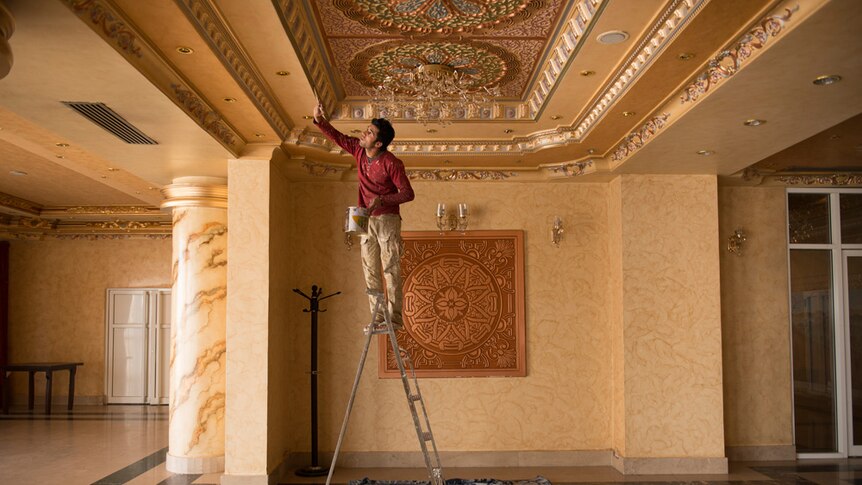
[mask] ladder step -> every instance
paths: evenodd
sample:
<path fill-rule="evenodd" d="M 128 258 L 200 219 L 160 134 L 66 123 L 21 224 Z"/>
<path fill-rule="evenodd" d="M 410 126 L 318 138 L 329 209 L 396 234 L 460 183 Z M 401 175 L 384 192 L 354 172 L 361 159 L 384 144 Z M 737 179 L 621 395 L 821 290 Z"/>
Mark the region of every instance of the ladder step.
<path fill-rule="evenodd" d="M 419 401 L 422 399 L 421 395 L 417 394 L 411 394 L 408 398 L 412 401 Z"/>
<path fill-rule="evenodd" d="M 433 437 L 431 432 L 429 431 L 427 431 L 422 433 L 422 438 L 423 436 L 424 441 L 429 441 L 433 440 Z"/>

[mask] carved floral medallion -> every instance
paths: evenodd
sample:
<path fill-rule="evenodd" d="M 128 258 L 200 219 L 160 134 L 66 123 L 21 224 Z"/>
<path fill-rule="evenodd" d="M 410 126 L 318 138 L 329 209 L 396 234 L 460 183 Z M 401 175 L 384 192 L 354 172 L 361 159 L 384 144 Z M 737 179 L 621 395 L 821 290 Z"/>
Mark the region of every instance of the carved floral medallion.
<path fill-rule="evenodd" d="M 402 259 L 405 329 L 398 334 L 399 346 L 411 355 L 417 375 L 427 377 L 486 376 L 526 376 L 525 357 L 523 232 L 519 231 L 469 231 L 465 233 L 407 232 L 403 234 L 405 249 Z M 399 377 L 391 348 L 382 335 L 380 376 L 385 377 Z"/>

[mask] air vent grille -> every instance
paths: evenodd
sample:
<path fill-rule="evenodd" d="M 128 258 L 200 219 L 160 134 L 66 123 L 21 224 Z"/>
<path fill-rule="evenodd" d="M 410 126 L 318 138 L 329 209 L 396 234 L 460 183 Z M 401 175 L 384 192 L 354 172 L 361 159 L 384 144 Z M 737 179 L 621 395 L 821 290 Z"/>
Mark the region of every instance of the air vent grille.
<path fill-rule="evenodd" d="M 129 144 L 136 144 L 155 145 L 159 143 L 148 136 L 132 125 L 110 108 L 103 103 L 93 102 L 76 102 L 62 101 L 63 104 L 73 109 L 77 112 Z"/>

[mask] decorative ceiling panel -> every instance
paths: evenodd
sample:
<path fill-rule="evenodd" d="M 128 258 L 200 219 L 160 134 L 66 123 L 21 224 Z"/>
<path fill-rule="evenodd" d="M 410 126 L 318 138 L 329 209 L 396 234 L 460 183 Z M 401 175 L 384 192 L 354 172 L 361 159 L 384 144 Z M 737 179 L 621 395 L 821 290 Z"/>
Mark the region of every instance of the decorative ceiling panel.
<path fill-rule="evenodd" d="M 337 78 L 346 97 L 369 97 L 372 88 L 380 84 L 386 76 L 407 71 L 424 63 L 446 64 L 474 77 L 476 85 L 499 86 L 504 97 L 512 99 L 525 97 L 534 72 L 543 58 L 542 51 L 547 49 L 558 24 L 572 6 L 561 0 L 394 0 L 386 2 L 366 0 L 323 0 L 314 3 L 314 13 Z"/>

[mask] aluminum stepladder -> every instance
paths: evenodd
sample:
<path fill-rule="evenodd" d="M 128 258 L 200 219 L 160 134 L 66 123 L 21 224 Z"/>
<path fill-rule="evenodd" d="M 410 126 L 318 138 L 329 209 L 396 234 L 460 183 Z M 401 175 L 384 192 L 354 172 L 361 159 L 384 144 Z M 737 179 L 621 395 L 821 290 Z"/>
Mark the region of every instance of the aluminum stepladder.
<path fill-rule="evenodd" d="M 431 485 L 445 485 L 440 464 L 439 454 L 431 431 L 430 424 L 424 401 L 421 394 L 412 361 L 407 353 L 402 351 L 398 345 L 388 308 L 383 293 L 367 289 L 367 294 L 375 298 L 375 306 L 371 316 L 371 321 L 364 331 L 366 338 L 365 345 L 361 355 L 357 371 L 333 457 L 329 469 L 326 485 L 330 485 L 355 398 L 373 335 L 387 334 L 389 338 L 401 378 L 429 476 Z M 380 312 L 384 318 L 384 323 L 376 323 L 376 316 Z M 417 410 L 417 401 L 424 421 L 424 429 Z M 405 367 L 405 360 L 410 372 L 409 376 Z M 431 443 L 431 450 L 428 449 L 427 442 Z"/>

